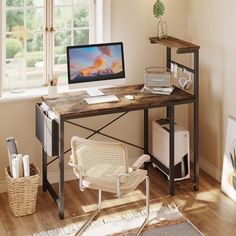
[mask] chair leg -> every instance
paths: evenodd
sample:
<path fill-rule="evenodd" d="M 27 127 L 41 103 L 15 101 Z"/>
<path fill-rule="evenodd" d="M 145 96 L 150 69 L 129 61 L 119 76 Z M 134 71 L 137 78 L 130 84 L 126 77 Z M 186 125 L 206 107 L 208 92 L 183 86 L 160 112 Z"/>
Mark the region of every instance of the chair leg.
<path fill-rule="evenodd" d="M 145 177 L 146 183 L 146 214 L 147 212 L 145 219 L 143 223 L 136 234 L 136 236 L 140 235 L 140 234 L 147 223 L 147 222 L 149 218 L 150 204 L 150 200 L 149 185 L 149 177 L 147 176 Z"/>
<path fill-rule="evenodd" d="M 98 213 L 99 213 L 102 201 L 102 192 L 100 189 L 98 192 L 98 199 L 97 208 L 96 210 L 92 215 L 84 224 L 75 234 L 75 236 L 79 236 L 82 235 L 82 234 L 86 228 L 91 222 Z"/>

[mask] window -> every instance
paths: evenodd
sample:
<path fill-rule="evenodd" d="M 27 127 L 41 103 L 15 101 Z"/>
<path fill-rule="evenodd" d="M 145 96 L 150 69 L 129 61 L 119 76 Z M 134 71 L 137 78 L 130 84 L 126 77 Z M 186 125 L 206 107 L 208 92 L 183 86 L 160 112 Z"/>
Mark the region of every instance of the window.
<path fill-rule="evenodd" d="M 27 87 L 35 87 L 45 85 L 54 72 L 58 72 L 60 76 L 60 82 L 66 82 L 67 78 L 66 57 L 66 46 L 71 45 L 87 44 L 92 42 L 105 40 L 101 31 L 107 29 L 108 21 L 105 28 L 101 23 L 104 19 L 103 10 L 107 10 L 107 6 L 110 7 L 109 1 L 99 0 L 2 0 L 0 8 L 1 12 L 0 15 L 2 24 L 0 30 L 2 41 L 0 49 L 2 65 L 0 67 L 3 89 L 10 89 L 11 85 L 16 86 L 19 81 L 23 79 Z M 18 77 L 22 74 L 23 68 L 25 68 L 24 72 L 25 76 Z M 100 22 L 96 26 L 95 22 Z"/>

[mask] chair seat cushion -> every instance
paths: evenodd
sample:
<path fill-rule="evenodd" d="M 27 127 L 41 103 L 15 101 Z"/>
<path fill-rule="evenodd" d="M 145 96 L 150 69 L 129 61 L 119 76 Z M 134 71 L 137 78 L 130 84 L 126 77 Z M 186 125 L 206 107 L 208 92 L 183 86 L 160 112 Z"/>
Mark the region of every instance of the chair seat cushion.
<path fill-rule="evenodd" d="M 85 187 L 94 189 L 99 190 L 115 193 L 117 192 L 116 185 L 117 178 L 119 174 L 120 173 L 125 172 L 125 168 L 122 166 L 115 166 L 111 164 L 100 164 L 95 166 L 94 166 L 87 170 L 83 178 L 83 184 Z M 134 171 L 128 176 L 122 176 L 121 179 L 121 190 L 123 194 L 130 191 L 134 190 L 143 180 L 146 175 L 147 175 L 147 171 L 145 170 L 139 169 Z"/>

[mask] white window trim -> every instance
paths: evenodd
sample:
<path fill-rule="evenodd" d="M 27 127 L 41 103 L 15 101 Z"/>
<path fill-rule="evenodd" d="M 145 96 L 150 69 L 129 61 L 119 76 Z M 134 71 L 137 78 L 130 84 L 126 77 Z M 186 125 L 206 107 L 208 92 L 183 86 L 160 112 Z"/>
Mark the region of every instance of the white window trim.
<path fill-rule="evenodd" d="M 96 25 L 96 31 L 95 39 L 97 43 L 110 42 L 111 40 L 111 0 L 94 0 L 96 5 L 95 9 L 96 9 L 95 13 Z"/>

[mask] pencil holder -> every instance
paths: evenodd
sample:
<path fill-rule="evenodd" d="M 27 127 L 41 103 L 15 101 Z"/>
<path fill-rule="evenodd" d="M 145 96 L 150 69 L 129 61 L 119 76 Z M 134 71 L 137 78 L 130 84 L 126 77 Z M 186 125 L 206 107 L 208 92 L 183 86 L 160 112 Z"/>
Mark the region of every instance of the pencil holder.
<path fill-rule="evenodd" d="M 57 86 L 48 86 L 48 97 L 51 98 L 55 98 L 57 95 Z"/>

